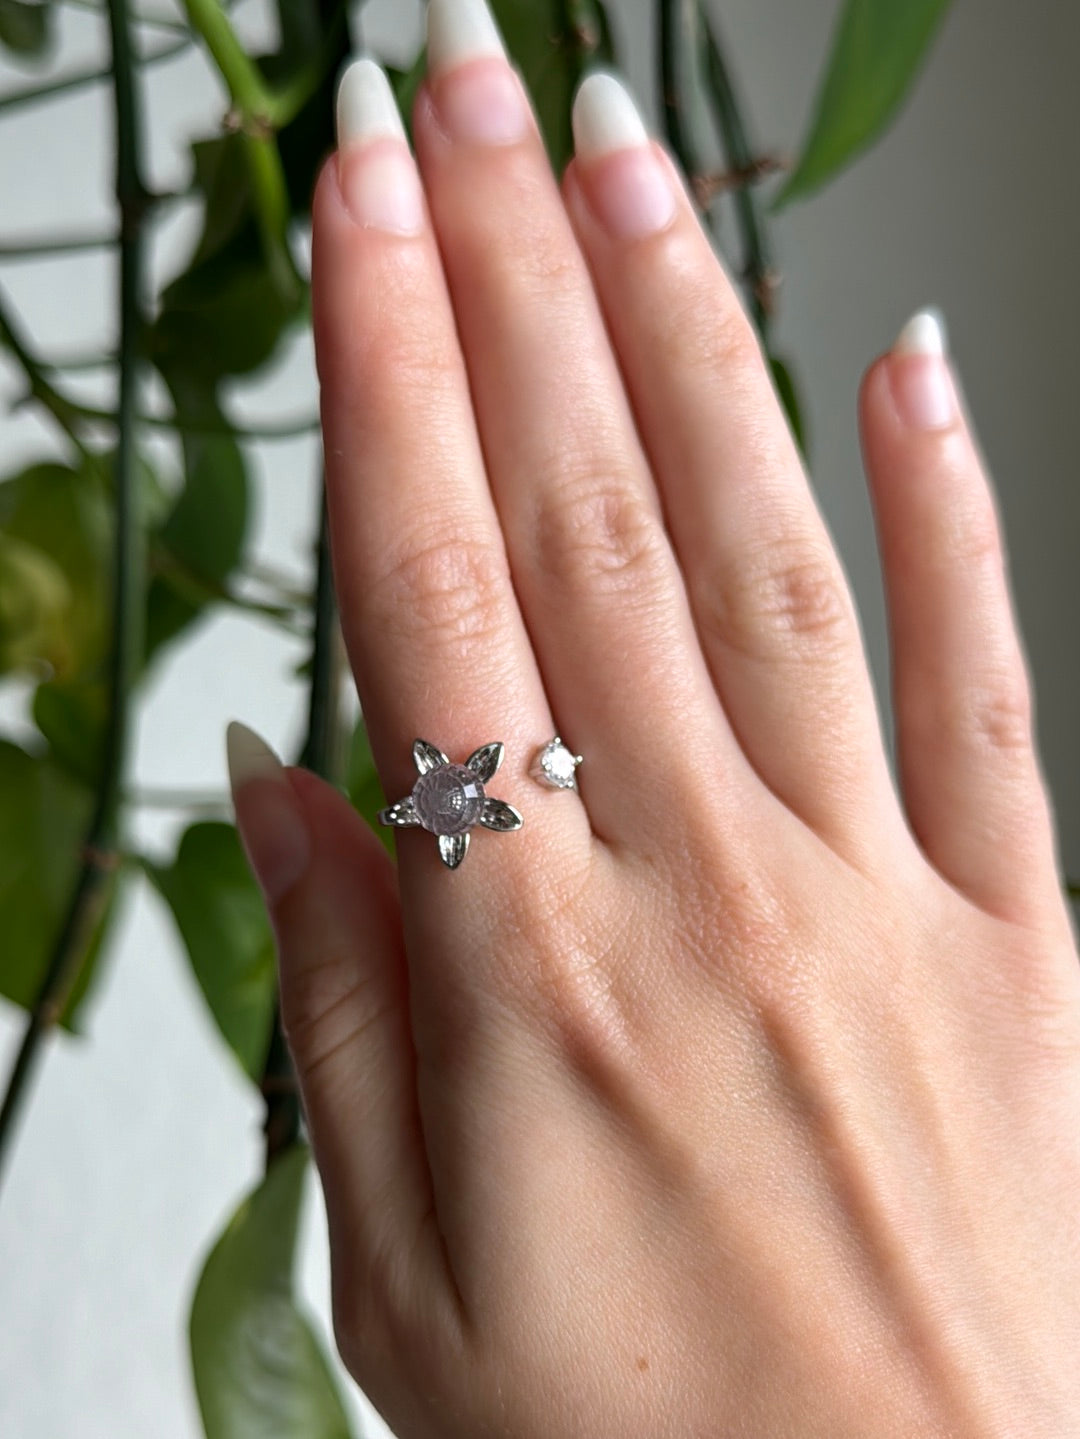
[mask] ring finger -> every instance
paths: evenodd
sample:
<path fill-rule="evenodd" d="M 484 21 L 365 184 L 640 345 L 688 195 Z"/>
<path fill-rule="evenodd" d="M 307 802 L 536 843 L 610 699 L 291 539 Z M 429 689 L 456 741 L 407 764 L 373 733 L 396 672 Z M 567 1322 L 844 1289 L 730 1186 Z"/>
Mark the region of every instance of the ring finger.
<path fill-rule="evenodd" d="M 715 701 L 652 479 L 584 259 L 574 236 L 523 87 L 507 61 L 494 23 L 481 0 L 432 0 L 428 12 L 428 81 L 417 101 L 414 130 L 419 161 L 446 267 L 491 484 L 504 530 L 514 582 L 560 732 L 589 757 L 582 781 L 594 827 L 603 837 L 644 836 L 671 811 L 671 794 L 698 787 L 703 751 L 730 801 L 750 774 Z"/>
<path fill-rule="evenodd" d="M 764 355 L 736 292 L 711 249 L 670 160 L 648 138 L 629 95 L 612 76 L 598 73 L 584 81 L 574 107 L 577 156 L 564 181 L 567 204 L 593 277 L 665 505 L 665 511 L 717 691 L 744 750 L 765 783 L 785 804 L 838 848 L 879 852 L 883 816 L 897 816 L 853 602 L 775 395 Z"/>

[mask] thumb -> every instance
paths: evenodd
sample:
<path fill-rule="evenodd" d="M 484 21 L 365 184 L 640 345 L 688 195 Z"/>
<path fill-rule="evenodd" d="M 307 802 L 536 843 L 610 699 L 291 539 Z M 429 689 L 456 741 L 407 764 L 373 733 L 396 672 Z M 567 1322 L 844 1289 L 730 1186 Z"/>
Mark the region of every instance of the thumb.
<path fill-rule="evenodd" d="M 350 1285 L 363 1280 L 365 1262 L 394 1253 L 399 1274 L 422 1260 L 426 1245 L 420 1242 L 431 1207 L 431 1183 L 418 1119 L 414 1053 L 408 1014 L 408 994 L 395 868 L 375 835 L 340 793 L 308 771 L 284 768 L 264 741 L 236 722 L 228 729 L 227 750 L 238 828 L 253 871 L 262 889 L 277 940 L 282 1022 L 298 1076 L 313 1147 L 325 1190 L 335 1264 L 347 1255 Z M 418 1286 L 430 1285 L 430 1277 L 412 1276 Z"/>

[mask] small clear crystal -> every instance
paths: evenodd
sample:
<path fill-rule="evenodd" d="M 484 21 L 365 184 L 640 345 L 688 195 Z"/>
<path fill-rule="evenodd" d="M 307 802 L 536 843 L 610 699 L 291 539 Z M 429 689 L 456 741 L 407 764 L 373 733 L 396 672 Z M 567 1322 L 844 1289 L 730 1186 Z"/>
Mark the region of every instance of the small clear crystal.
<path fill-rule="evenodd" d="M 549 743 L 541 753 L 539 761 L 542 772 L 549 783 L 559 788 L 574 788 L 576 784 L 575 775 L 578 761 L 569 749 L 557 738 Z"/>
<path fill-rule="evenodd" d="M 478 821 L 483 806 L 485 795 L 482 783 L 472 771 L 462 765 L 450 764 L 429 771 L 418 779 L 411 794 L 422 826 L 430 832 L 440 836 L 456 835 L 466 831 Z"/>

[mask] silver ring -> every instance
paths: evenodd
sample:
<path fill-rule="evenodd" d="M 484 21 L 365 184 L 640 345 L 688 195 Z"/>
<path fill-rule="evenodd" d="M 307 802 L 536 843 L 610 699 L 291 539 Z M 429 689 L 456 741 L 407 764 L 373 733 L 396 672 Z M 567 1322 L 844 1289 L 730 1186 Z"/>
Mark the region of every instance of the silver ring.
<path fill-rule="evenodd" d="M 463 765 L 451 763 L 447 756 L 428 742 L 418 739 L 413 744 L 413 757 L 419 776 L 410 796 L 379 811 L 378 818 L 381 824 L 394 827 L 422 827 L 437 836 L 440 857 L 447 867 L 454 869 L 460 865 L 468 851 L 471 828 L 477 823 L 496 832 L 511 832 L 520 829 L 524 822 L 520 813 L 507 803 L 486 795 L 484 786 L 496 773 L 504 756 L 504 745 L 498 742 L 490 743 L 474 751 Z"/>
<path fill-rule="evenodd" d="M 552 787 L 562 789 L 577 790 L 576 770 L 583 762 L 583 756 L 573 754 L 557 734 L 551 741 L 538 752 L 533 769 L 534 775 L 540 782 Z"/>

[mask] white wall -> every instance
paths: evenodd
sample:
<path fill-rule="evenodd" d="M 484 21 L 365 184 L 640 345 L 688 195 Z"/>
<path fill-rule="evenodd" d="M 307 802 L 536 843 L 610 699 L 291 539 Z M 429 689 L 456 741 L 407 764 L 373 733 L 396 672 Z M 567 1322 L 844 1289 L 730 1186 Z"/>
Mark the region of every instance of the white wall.
<path fill-rule="evenodd" d="M 823 195 L 783 215 L 774 233 L 785 276 L 781 336 L 798 369 L 811 418 L 815 482 L 857 591 L 877 675 L 886 676 L 880 584 L 855 434 L 854 397 L 860 372 L 916 306 L 935 301 L 946 311 L 962 378 L 1001 492 L 1023 621 L 1038 687 L 1041 733 L 1069 868 L 1080 871 L 1080 698 L 1075 635 L 1080 612 L 1078 486 L 1074 447 L 1078 290 L 1070 267 L 1080 239 L 1080 133 L 1075 114 L 1080 12 L 1055 0 L 959 0 L 908 111 L 885 142 Z M 196 1261 L 258 1169 L 260 1108 L 217 1041 L 157 901 L 141 890 L 129 908 L 83 1040 L 52 1043 L 5 1181 L 0 1212 L 0 1433 L 7 1439 L 188 1439 L 199 1432 L 188 1376 L 184 1328 Z M 218 617 L 166 668 L 142 715 L 134 765 L 140 783 L 225 790 L 222 731 L 230 716 L 245 718 L 290 752 L 302 731 L 302 698 L 288 678 L 299 653 L 259 624 Z M 101 90 L 0 121 L 0 239 L 110 219 L 109 97 Z M 759 144 L 790 152 L 802 128 L 835 0 L 727 0 L 719 9 Z M 88 258 L 0 268 L 0 276 L 44 353 L 87 348 L 111 334 L 115 284 L 109 262 Z M 260 446 L 257 552 L 301 577 L 309 572 L 313 511 L 313 445 Z M 160 187 L 184 183 L 183 136 L 209 132 L 223 106 L 202 62 L 196 56 L 152 73 L 152 180 Z M 315 400 L 310 350 L 303 344 L 245 406 L 251 414 L 298 413 Z M 637 93 L 651 94 L 646 0 L 614 5 Z M 0 473 L 41 452 L 46 430 L 28 415 L 0 419 Z M 312 1207 L 303 1278 L 313 1306 L 325 1314 L 326 1269 L 321 1218 Z M 103 52 L 103 27 L 91 16 L 69 10 L 63 27 L 70 58 Z M 417 6 L 382 0 L 368 9 L 371 39 L 416 20 Z M 138 844 L 165 851 L 178 827 L 176 816 L 144 814 L 135 828 Z M 192 216 L 180 215 L 159 241 L 157 263 L 167 274 L 190 237 Z M 0 1008 L 0 1054 L 5 1073 L 21 1017 Z M 245 34 L 264 34 L 255 0 L 242 0 Z M 0 66 L 0 92 L 26 80 Z M 0 397 L 16 392 L 16 376 L 0 374 Z"/>

